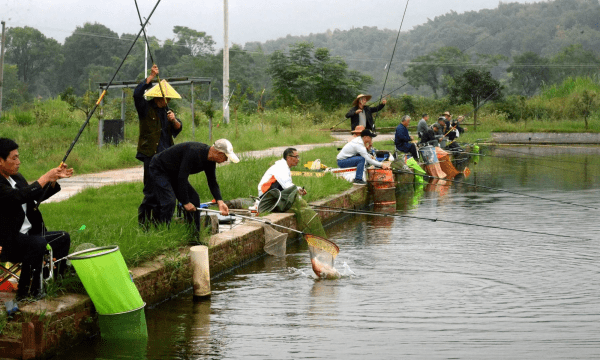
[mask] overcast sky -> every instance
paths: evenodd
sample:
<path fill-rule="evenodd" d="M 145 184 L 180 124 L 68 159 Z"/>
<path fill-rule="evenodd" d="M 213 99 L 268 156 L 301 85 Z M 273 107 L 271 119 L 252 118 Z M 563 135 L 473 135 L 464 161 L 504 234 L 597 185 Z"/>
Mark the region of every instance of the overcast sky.
<path fill-rule="evenodd" d="M 273 40 L 288 35 L 305 35 L 337 29 L 347 30 L 353 27 L 374 26 L 398 31 L 407 0 L 376 0 L 368 1 L 344 0 L 229 0 L 229 42 L 243 45 L 247 42 Z M 6 21 L 7 27 L 33 26 L 45 35 L 63 43 L 65 38 L 71 35 L 75 28 L 89 22 L 103 24 L 120 35 L 124 33 L 137 34 L 140 29 L 134 0 L 0 0 L 0 20 Z M 174 25 L 185 26 L 211 35 L 220 49 L 223 45 L 223 1 L 175 0 L 162 0 L 151 19 L 147 34 L 163 40 L 175 37 L 172 31 Z M 431 19 L 451 11 L 462 12 L 496 8 L 499 0 L 414 0 L 409 2 L 402 30 L 406 31 Z M 147 16 L 156 4 L 156 0 L 137 0 L 142 16 Z M 520 3 L 533 3 L 529 0 L 515 0 Z"/>

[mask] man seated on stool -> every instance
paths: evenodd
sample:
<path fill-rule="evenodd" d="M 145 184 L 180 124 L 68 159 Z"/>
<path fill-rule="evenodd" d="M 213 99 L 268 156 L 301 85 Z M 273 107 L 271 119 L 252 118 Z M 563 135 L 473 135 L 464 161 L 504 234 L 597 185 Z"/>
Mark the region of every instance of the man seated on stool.
<path fill-rule="evenodd" d="M 42 275 L 43 257 L 47 250 L 48 243 L 52 247 L 54 258 L 63 259 L 68 253 L 70 246 L 70 235 L 63 231 L 47 231 L 38 207 L 40 203 L 60 191 L 60 185 L 55 182 L 59 179 L 71 177 L 74 169 L 68 169 L 66 164 L 62 164 L 58 167 L 50 170 L 30 185 L 18 171 L 21 163 L 19 157 L 18 144 L 10 139 L 0 137 L 0 246 L 2 250 L 1 259 L 16 263 L 23 263 L 17 291 L 17 300 L 22 300 L 28 297 L 41 300 L 45 295 L 42 285 Z M 57 274 L 61 274 L 65 269 L 64 259 L 57 263 Z"/>
<path fill-rule="evenodd" d="M 372 138 L 377 136 L 367 129 L 361 132 L 361 136 L 356 138 L 345 145 L 337 156 L 337 163 L 339 168 L 345 168 L 356 167 L 356 175 L 353 182 L 357 185 L 365 185 L 366 183 L 363 179 L 363 175 L 366 162 L 377 167 L 381 167 L 383 169 L 390 169 L 389 166 L 377 161 L 370 156 L 366 149 L 372 145 Z"/>
<path fill-rule="evenodd" d="M 406 153 L 410 153 L 415 160 L 418 160 L 418 154 L 416 148 L 416 144 L 412 143 L 413 139 L 409 134 L 408 129 L 409 124 L 411 119 L 409 115 L 404 115 L 401 120 L 401 123 L 397 127 L 395 133 L 395 137 L 394 142 L 397 150 Z"/>
<path fill-rule="evenodd" d="M 291 174 L 291 168 L 296 166 L 299 162 L 299 156 L 297 150 L 294 148 L 287 148 L 283 153 L 283 158 L 275 162 L 265 173 L 259 183 L 258 188 L 258 193 L 259 197 L 262 197 L 264 193 L 272 189 L 277 189 L 281 191 L 290 187 L 295 186 L 292 181 Z M 306 191 L 302 188 L 298 187 L 298 191 L 300 195 L 306 195 Z"/>

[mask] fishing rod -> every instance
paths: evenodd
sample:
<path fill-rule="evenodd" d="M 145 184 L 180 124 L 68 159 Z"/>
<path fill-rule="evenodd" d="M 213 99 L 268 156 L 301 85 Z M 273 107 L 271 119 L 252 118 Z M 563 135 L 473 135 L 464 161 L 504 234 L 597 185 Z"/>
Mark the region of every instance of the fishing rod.
<path fill-rule="evenodd" d="M 321 211 L 342 213 L 360 215 L 365 215 L 387 217 L 401 217 L 434 222 L 442 222 L 455 224 L 488 228 L 535 234 L 540 235 L 552 236 L 568 238 L 572 238 L 588 241 L 592 239 L 575 236 L 557 234 L 527 230 L 509 228 L 497 226 L 479 224 L 449 220 L 445 220 L 437 218 L 430 218 L 408 215 L 394 213 L 394 214 L 372 211 L 340 208 L 315 205 L 309 205 L 317 211 Z"/>
<path fill-rule="evenodd" d="M 401 29 L 404 21 L 408 5 L 410 0 L 407 0 L 404 11 L 400 26 L 398 31 L 397 36 L 391 57 L 389 62 L 386 67 L 387 69 L 386 75 L 382 89 L 381 94 L 378 101 L 378 105 L 382 100 L 384 98 L 383 93 L 384 95 L 385 88 L 391 67 L 391 63 L 392 63 L 400 33 L 401 33 Z M 375 121 L 378 115 L 378 111 L 373 120 L 373 131 L 376 132 L 376 128 Z"/>
<path fill-rule="evenodd" d="M 546 198 L 538 196 L 509 191 L 504 189 L 490 187 L 482 185 L 479 185 L 462 181 L 446 179 L 433 176 L 420 174 L 409 171 L 404 171 L 399 169 L 397 170 L 392 170 L 393 173 L 407 174 L 411 174 L 419 176 L 426 178 L 436 179 L 475 187 L 478 187 L 494 191 L 501 192 L 533 198 L 539 199 L 547 201 L 556 202 L 569 205 L 582 207 L 596 210 L 600 210 L 598 208 L 569 202 L 558 200 Z"/>
<path fill-rule="evenodd" d="M 396 40 L 390 60 L 390 62 L 386 65 L 387 71 L 385 79 L 382 90 L 382 93 L 378 101 L 378 103 L 380 103 L 384 96 L 383 95 L 391 66 L 391 63 L 393 59 L 397 45 L 397 41 L 398 41 L 401 30 L 406 13 L 408 5 L 408 4 L 410 0 L 407 0 L 404 12 L 399 29 L 398 31 Z M 330 130 L 332 130 L 340 124 L 346 121 L 346 119 L 343 119 L 343 120 L 331 127 Z M 373 121 L 373 127 L 374 133 L 376 129 L 375 124 L 375 120 L 377 116 L 377 112 Z"/>
<path fill-rule="evenodd" d="M 71 144 L 68 150 L 62 160 L 61 165 L 63 165 L 71 152 L 82 133 L 85 128 L 88 124 L 92 116 L 105 95 L 120 69 L 124 63 L 127 57 L 133 48 L 137 40 L 145 27 L 142 28 L 134 39 L 129 49 L 109 82 L 106 86 L 98 100 L 92 109 L 86 120 L 80 129 L 77 135 Z M 159 4 L 161 0 L 158 0 L 147 19 L 143 26 L 145 26 L 148 22 L 150 18 Z"/>
<path fill-rule="evenodd" d="M 133 48 L 136 42 L 150 18 L 153 14 L 159 4 L 161 0 L 157 0 L 157 2 L 147 19 L 142 28 L 134 39 L 129 49 L 123 58 L 117 69 L 112 77 L 101 94 L 99 98 L 90 112 L 86 120 L 82 125 L 79 130 L 76 136 L 69 147 L 62 160 L 59 166 L 60 167 L 64 165 L 70 153 L 79 139 L 82 133 L 85 128 L 89 123 L 95 111 L 106 94 L 109 88 L 126 59 Z M 39 199 L 43 199 L 47 192 L 48 186 L 46 186 L 42 194 Z M 38 206 L 43 201 L 38 201 Z"/>
<path fill-rule="evenodd" d="M 157 64 L 154 61 L 150 47 L 145 29 L 146 24 L 147 24 L 148 20 L 144 23 L 142 23 L 142 19 L 139 8 L 137 2 L 137 0 L 134 0 L 138 16 L 140 21 L 140 25 L 142 25 L 142 29 L 144 36 L 146 44 L 146 47 L 150 56 L 153 66 Z M 166 106 L 166 111 L 168 112 L 170 111 L 168 105 L 162 86 L 160 78 L 161 77 L 157 74 L 157 78 L 160 91 Z"/>

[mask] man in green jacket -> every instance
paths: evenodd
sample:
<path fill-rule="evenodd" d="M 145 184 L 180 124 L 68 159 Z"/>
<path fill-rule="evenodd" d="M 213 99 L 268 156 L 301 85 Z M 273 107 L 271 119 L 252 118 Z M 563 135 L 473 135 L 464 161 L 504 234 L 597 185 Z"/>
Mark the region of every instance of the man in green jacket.
<path fill-rule="evenodd" d="M 168 103 L 171 98 L 182 98 L 164 79 L 162 83 L 162 92 L 158 84 L 146 92 L 152 85 L 152 81 L 159 73 L 158 67 L 153 65 L 150 75 L 135 88 L 133 96 L 139 119 L 139 137 L 136 158 L 144 163 L 144 198 L 138 210 L 138 221 L 143 227 L 150 220 L 155 219 L 158 204 L 153 192 L 153 183 L 149 173 L 149 164 L 154 155 L 174 145 L 174 138 L 182 131 L 182 123 L 168 107 Z"/>

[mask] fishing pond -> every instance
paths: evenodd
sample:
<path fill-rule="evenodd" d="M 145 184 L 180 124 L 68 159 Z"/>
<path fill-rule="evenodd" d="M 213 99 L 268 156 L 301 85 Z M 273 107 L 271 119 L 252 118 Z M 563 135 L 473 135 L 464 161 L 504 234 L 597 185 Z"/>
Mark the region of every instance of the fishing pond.
<path fill-rule="evenodd" d="M 336 280 L 317 279 L 312 270 L 306 242 L 301 241 L 288 246 L 286 257 L 266 256 L 213 280 L 210 300 L 194 304 L 190 291 L 146 310 L 149 337 L 147 342 L 118 344 L 102 341 L 97 337 L 58 357 L 84 359 L 399 359 L 587 359 L 600 358 L 600 152 L 598 147 L 484 147 L 477 164 L 469 163 L 470 175 L 455 182 L 431 184 L 416 189 L 400 184 L 404 191 L 397 195 L 397 214 L 405 216 L 348 215 L 327 229 L 328 237 L 340 247 L 335 267 L 344 275 Z"/>

